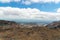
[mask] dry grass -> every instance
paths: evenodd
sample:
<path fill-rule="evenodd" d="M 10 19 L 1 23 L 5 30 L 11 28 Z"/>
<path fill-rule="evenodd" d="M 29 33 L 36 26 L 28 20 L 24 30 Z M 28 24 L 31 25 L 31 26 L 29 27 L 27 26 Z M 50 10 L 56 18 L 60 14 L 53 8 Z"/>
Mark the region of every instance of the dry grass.
<path fill-rule="evenodd" d="M 60 29 L 50 29 L 46 27 L 34 27 L 30 28 L 15 28 L 5 29 L 1 29 L 0 32 L 0 40 L 60 40 Z"/>

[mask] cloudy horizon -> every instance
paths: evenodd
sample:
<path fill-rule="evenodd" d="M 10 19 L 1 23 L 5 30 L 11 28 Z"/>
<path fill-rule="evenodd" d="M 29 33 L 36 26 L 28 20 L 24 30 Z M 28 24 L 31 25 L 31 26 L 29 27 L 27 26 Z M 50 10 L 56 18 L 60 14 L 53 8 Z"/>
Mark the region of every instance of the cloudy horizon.
<path fill-rule="evenodd" d="M 0 21 L 1 19 L 4 20 L 16 20 L 25 19 L 29 19 L 34 20 L 32 19 L 41 20 L 45 20 L 49 21 L 53 20 L 51 21 L 56 21 L 60 20 L 60 8 L 59 3 L 60 5 L 60 0 L 0 0 Z"/>

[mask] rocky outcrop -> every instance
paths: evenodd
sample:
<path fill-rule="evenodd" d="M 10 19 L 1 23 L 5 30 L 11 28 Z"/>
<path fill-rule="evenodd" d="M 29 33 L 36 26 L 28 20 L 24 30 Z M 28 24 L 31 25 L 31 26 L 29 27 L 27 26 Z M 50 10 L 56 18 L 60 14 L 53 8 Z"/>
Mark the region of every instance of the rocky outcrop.
<path fill-rule="evenodd" d="M 12 21 L 2 20 L 0 20 L 0 30 L 5 30 L 15 28 L 18 26 L 16 22 Z"/>
<path fill-rule="evenodd" d="M 53 22 L 47 25 L 46 27 L 51 28 L 60 28 L 60 21 L 56 21 L 54 22 Z"/>

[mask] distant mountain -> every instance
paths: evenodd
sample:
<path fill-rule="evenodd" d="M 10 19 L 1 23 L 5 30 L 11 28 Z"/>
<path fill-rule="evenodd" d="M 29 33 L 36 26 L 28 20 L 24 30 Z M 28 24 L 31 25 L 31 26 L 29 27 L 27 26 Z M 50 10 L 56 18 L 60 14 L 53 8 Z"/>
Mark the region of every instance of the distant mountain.
<path fill-rule="evenodd" d="M 18 24 L 46 24 L 51 23 L 47 21 L 35 20 L 18 20 L 12 21 L 4 20 L 0 20 L 0 25 L 7 25 Z"/>
<path fill-rule="evenodd" d="M 1 20 L 0 21 L 0 25 L 8 25 L 17 24 L 17 23 L 13 21 Z"/>
<path fill-rule="evenodd" d="M 44 20 L 40 20 L 34 19 L 36 20 L 32 19 L 34 20 L 30 19 L 22 19 L 18 20 L 14 20 L 15 22 L 24 24 L 28 24 L 32 23 L 37 24 L 48 24 L 52 22 L 50 19 L 50 21 Z"/>

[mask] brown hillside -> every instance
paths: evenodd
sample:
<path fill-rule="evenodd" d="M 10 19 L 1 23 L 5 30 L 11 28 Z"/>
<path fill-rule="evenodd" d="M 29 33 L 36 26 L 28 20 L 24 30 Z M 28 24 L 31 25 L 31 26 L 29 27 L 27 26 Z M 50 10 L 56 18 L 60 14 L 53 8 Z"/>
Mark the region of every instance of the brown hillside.
<path fill-rule="evenodd" d="M 47 27 L 46 27 L 41 26 L 43 27 L 38 26 L 38 28 L 36 24 L 35 27 L 32 25 L 28 25 L 29 26 L 26 25 L 22 25 L 14 24 L 14 23 L 15 22 L 5 21 L 1 21 L 0 24 L 5 24 L 4 26 L 0 26 L 0 40 L 60 40 L 60 28 L 54 29 L 55 28 L 51 29 Z M 13 23 L 13 25 L 11 25 L 9 24 L 8 23 Z M 5 22 L 6 24 L 7 22 L 7 25 L 6 25 Z M 27 28 L 25 27 L 27 26 Z M 54 25 L 53 24 L 53 26 L 54 26 Z M 32 27 L 31 28 L 31 26 L 32 26 Z M 50 26 L 49 25 L 49 27 L 50 27 Z"/>
<path fill-rule="evenodd" d="M 51 29 L 44 27 L 34 27 L 30 28 L 17 28 L 5 29 L 1 29 L 0 32 L 0 40 L 60 40 L 60 29 Z"/>

